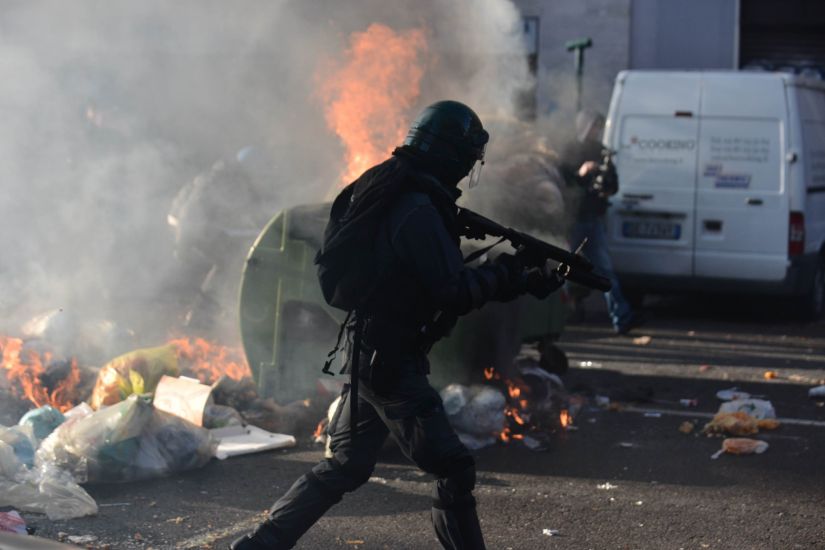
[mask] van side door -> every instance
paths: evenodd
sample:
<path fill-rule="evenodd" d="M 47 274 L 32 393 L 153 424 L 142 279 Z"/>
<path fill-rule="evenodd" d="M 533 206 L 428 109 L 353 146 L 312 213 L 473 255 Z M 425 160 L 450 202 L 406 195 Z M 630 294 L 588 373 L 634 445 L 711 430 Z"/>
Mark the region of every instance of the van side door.
<path fill-rule="evenodd" d="M 766 79 L 761 75 L 739 74 L 705 75 L 699 133 L 699 162 L 695 235 L 695 275 L 702 277 L 763 281 L 778 281 L 786 276 L 789 208 L 785 182 L 783 152 L 786 148 L 786 131 L 787 109 L 783 83 L 778 79 Z"/>

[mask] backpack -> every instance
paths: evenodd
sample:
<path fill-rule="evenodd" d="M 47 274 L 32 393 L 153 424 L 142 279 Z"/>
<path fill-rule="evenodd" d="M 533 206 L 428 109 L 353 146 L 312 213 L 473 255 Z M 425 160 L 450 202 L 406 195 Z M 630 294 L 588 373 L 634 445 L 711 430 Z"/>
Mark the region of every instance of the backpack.
<path fill-rule="evenodd" d="M 349 312 L 366 304 L 379 283 L 381 268 L 375 253 L 375 239 L 389 208 L 407 187 L 409 170 L 399 159 L 394 157 L 370 169 L 340 192 L 332 204 L 329 220 L 324 232 L 323 243 L 315 258 L 317 273 L 324 298 L 329 305 Z"/>

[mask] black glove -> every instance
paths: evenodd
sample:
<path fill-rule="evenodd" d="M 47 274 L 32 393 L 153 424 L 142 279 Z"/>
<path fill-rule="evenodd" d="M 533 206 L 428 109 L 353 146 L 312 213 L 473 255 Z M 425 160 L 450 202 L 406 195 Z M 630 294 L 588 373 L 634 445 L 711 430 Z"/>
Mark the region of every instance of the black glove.
<path fill-rule="evenodd" d="M 525 288 L 526 292 L 539 299 L 543 299 L 549 296 L 553 292 L 559 289 L 564 284 L 565 280 L 555 269 L 548 271 L 544 269 L 535 268 L 527 271 Z"/>

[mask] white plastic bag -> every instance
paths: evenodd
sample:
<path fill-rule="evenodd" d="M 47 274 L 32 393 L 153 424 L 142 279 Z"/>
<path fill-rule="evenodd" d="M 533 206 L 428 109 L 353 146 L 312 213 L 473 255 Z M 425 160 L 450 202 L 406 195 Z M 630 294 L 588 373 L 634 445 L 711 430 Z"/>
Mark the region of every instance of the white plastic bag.
<path fill-rule="evenodd" d="M 157 410 L 145 399 L 134 395 L 121 402 L 74 421 L 63 424 L 42 443 L 36 454 L 36 465 L 41 466 L 51 464 L 70 472 L 81 482 L 124 482 L 152 478 L 203 466 L 212 458 L 216 443 L 208 431 L 173 415 Z"/>
<path fill-rule="evenodd" d="M 0 506 L 9 506 L 26 511 L 44 513 L 52 520 L 68 519 L 96 514 L 98 509 L 94 499 L 81 487 L 77 484 L 70 474 L 50 465 L 32 470 L 26 468 L 17 458 L 11 446 L 0 441 Z"/>

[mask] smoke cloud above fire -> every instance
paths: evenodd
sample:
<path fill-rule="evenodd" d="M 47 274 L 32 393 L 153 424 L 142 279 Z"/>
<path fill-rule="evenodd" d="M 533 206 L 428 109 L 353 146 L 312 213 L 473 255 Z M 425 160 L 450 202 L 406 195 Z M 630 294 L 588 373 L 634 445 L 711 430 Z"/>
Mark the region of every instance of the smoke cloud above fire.
<path fill-rule="evenodd" d="M 4 244 L 0 258 L 0 332 L 15 333 L 22 320 L 59 306 L 81 317 L 113 320 L 151 338 L 169 329 L 179 308 L 177 289 L 200 283 L 189 279 L 174 255 L 174 243 L 166 215 L 179 188 L 220 159 L 230 160 L 244 147 L 255 146 L 258 162 L 248 166 L 260 199 L 256 204 L 240 205 L 236 216 L 250 219 L 264 211 L 271 215 L 288 206 L 323 200 L 345 171 L 346 149 L 328 122 L 318 73 L 343 65 L 353 35 L 380 24 L 398 33 L 421 33 L 422 74 L 407 76 L 420 90 L 403 105 L 404 127 L 419 109 L 432 101 L 449 98 L 467 102 L 483 116 L 512 115 L 515 95 L 531 85 L 521 40 L 520 16 L 509 0 L 337 0 L 145 1 L 137 2 L 36 0 L 5 5 L 0 27 L 0 108 L 4 123 L 0 129 L 0 227 Z M 252 239 L 247 236 L 237 246 L 248 247 Z"/>

